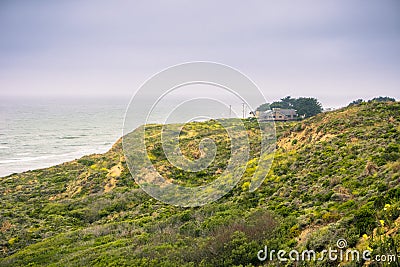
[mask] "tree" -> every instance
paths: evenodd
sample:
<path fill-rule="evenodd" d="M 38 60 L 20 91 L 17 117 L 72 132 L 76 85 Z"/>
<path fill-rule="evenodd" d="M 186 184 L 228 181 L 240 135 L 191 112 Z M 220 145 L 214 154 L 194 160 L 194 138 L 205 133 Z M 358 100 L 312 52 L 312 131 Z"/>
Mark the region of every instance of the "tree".
<path fill-rule="evenodd" d="M 296 99 L 291 98 L 291 96 L 286 96 L 286 97 L 281 99 L 281 103 L 287 108 L 293 108 L 295 103 Z"/>
<path fill-rule="evenodd" d="M 306 118 L 314 116 L 322 112 L 322 105 L 318 101 L 316 98 L 312 98 L 308 97 L 309 98 L 303 97 L 299 97 L 301 98 L 294 99 L 293 106 L 299 116 L 303 116 L 303 114 Z"/>
<path fill-rule="evenodd" d="M 263 104 L 262 104 L 258 107 L 257 107 L 256 111 L 265 111 L 270 110 L 270 105 L 269 103 L 265 103 Z"/>
<path fill-rule="evenodd" d="M 268 104 L 264 104 L 258 107 L 257 110 L 262 111 L 268 110 L 270 106 L 270 108 L 295 109 L 300 116 L 310 117 L 322 112 L 322 106 L 316 98 L 307 97 L 293 98 L 289 97 L 291 96 L 287 96 L 278 101 L 276 101 L 269 105 Z"/>
<path fill-rule="evenodd" d="M 295 100 L 289 96 L 285 96 L 287 97 L 281 99 L 280 101 L 276 101 L 271 104 L 271 108 L 281 108 L 288 109 L 293 108 L 293 104 Z"/>
<path fill-rule="evenodd" d="M 376 97 L 368 101 L 369 102 L 394 102 L 396 101 L 395 98 L 384 96 L 386 97 L 378 96 L 380 97 Z"/>
<path fill-rule="evenodd" d="M 359 99 L 355 100 L 350 103 L 349 103 L 348 107 L 355 105 L 357 105 L 362 103 L 365 101 L 362 99 Z"/>

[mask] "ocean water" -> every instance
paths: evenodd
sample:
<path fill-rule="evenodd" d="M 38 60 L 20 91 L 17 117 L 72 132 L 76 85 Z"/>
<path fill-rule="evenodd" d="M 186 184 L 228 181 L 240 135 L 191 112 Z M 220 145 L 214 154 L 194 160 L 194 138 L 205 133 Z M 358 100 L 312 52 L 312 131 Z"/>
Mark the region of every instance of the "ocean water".
<path fill-rule="evenodd" d="M 49 167 L 64 162 L 76 159 L 88 154 L 106 152 L 122 134 L 124 114 L 130 98 L 105 98 L 97 99 L 81 98 L 68 99 L 56 98 L 50 99 L 28 98 L 0 98 L 0 177 L 19 172 L 35 169 Z"/>
<path fill-rule="evenodd" d="M 37 98 L 0 98 L 0 177 L 35 169 L 44 168 L 76 159 L 89 154 L 106 152 L 123 134 L 125 113 L 130 102 L 130 96 L 118 98 Z M 165 123 L 184 122 L 214 118 L 241 117 L 242 111 L 242 101 L 236 97 L 226 93 L 213 95 L 217 90 L 207 91 L 198 87 L 188 95 L 185 90 L 173 92 L 159 102 L 145 122 L 143 120 L 154 103 L 154 99 L 134 101 L 135 109 L 128 109 L 125 133 L 129 132 L 144 123 Z M 208 99 L 196 99 L 196 97 L 208 97 Z M 186 102 L 189 98 L 190 102 Z"/>

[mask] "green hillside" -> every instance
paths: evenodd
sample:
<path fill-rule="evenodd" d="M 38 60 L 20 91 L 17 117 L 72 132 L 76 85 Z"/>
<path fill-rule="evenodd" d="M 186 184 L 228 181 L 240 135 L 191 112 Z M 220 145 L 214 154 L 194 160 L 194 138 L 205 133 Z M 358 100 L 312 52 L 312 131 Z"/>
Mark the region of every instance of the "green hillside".
<path fill-rule="evenodd" d="M 0 179 L 1 208 L 0 213 L 0 266 L 256 266 L 260 265 L 293 266 L 292 262 L 280 263 L 276 260 L 260 262 L 256 253 L 266 246 L 276 249 L 312 249 L 318 252 L 329 246 L 335 247 L 338 239 L 346 239 L 349 248 L 370 249 L 373 255 L 399 253 L 400 246 L 400 102 L 382 103 L 370 102 L 315 116 L 300 122 L 277 123 L 277 149 L 272 167 L 261 187 L 253 193 L 248 190 L 250 176 L 254 170 L 259 151 L 256 122 L 249 120 L 245 122 L 250 138 L 250 159 L 244 177 L 231 192 L 216 202 L 195 208 L 180 208 L 158 202 L 142 191 L 131 176 L 124 160 L 121 139 L 106 154 L 86 156 L 80 159 L 49 168 L 11 175 Z M 183 139 L 183 154 L 193 158 L 198 158 L 198 142 L 205 137 L 214 139 L 218 146 L 217 160 L 204 171 L 187 174 L 169 165 L 162 151 L 159 125 L 149 126 L 147 138 L 151 158 L 160 172 L 186 185 L 200 185 L 215 179 L 227 163 L 230 141 L 216 120 L 186 124 Z M 300 262 L 295 266 L 338 266 L 339 261 L 325 261 L 316 262 Z M 340 266 L 361 266 L 362 262 L 342 262 Z M 389 266 L 372 262 L 369 266 Z M 394 262 L 391 266 L 398 266 L 399 262 Z"/>

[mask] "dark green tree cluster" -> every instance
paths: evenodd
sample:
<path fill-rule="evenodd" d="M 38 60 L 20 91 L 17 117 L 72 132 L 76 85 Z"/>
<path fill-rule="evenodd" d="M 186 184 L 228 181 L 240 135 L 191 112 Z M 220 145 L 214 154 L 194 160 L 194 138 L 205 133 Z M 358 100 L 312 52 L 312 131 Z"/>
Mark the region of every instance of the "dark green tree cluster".
<path fill-rule="evenodd" d="M 358 99 L 356 100 L 355 100 L 350 103 L 349 103 L 348 107 L 360 104 L 364 102 L 364 100 L 362 99 Z"/>
<path fill-rule="evenodd" d="M 372 99 L 368 100 L 368 102 L 395 102 L 396 100 L 395 98 L 391 97 L 386 97 L 388 96 L 382 97 L 384 96 L 380 96 Z M 347 106 L 351 106 L 360 104 L 366 102 L 362 99 L 358 99 L 353 101 Z"/>
<path fill-rule="evenodd" d="M 273 108 L 296 109 L 298 116 L 305 116 L 305 118 L 311 117 L 322 112 L 322 106 L 320 102 L 316 98 L 308 97 L 291 98 L 290 96 L 286 96 L 286 97 L 281 99 L 280 101 L 276 101 L 271 104 L 267 103 L 260 105 L 257 109 L 257 111 L 264 111 Z"/>

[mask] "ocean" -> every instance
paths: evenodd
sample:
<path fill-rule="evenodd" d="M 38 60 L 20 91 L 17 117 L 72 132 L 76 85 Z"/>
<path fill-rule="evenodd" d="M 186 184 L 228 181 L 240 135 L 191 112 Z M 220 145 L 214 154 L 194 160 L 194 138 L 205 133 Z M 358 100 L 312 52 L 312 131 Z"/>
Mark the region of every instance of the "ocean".
<path fill-rule="evenodd" d="M 95 153 L 105 153 L 123 135 L 124 119 L 126 111 L 130 101 L 130 96 L 117 98 L 91 98 L 87 97 L 81 98 L 14 98 L 0 98 L 0 177 L 30 170 L 49 167 Z M 234 96 L 227 94 L 217 94 L 205 102 L 201 100 L 185 101 L 194 97 L 194 93 L 189 97 L 181 92 L 170 94 L 159 102 L 148 119 L 147 123 L 162 123 L 187 122 L 193 119 L 200 120 L 215 118 L 242 117 L 242 101 Z M 128 119 L 129 132 L 144 123 L 142 119 L 147 116 L 129 112 Z M 154 103 L 154 99 L 145 101 L 135 102 L 136 110 L 145 111 Z M 200 96 L 212 94 L 203 90 L 194 90 Z"/>
<path fill-rule="evenodd" d="M 100 98 L 96 99 L 84 98 L 0 98 L 0 177 L 15 173 L 41 168 L 45 168 L 68 161 L 76 159 L 88 154 L 99 153 L 104 153 L 122 136 L 123 120 L 125 111 L 130 99 L 129 98 Z"/>

